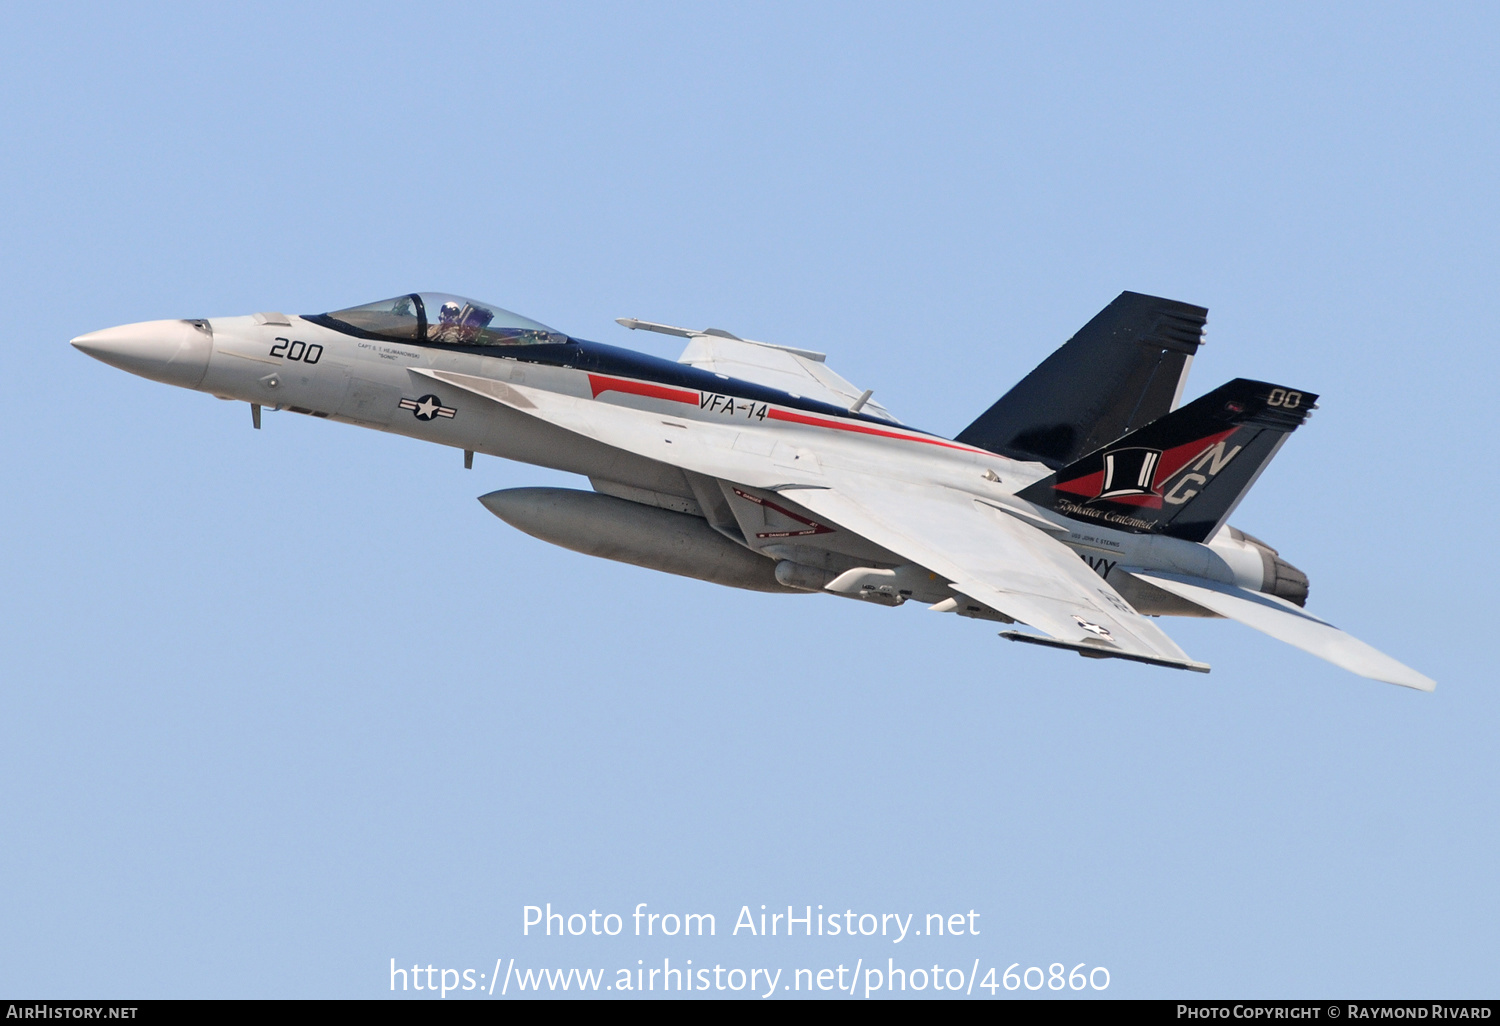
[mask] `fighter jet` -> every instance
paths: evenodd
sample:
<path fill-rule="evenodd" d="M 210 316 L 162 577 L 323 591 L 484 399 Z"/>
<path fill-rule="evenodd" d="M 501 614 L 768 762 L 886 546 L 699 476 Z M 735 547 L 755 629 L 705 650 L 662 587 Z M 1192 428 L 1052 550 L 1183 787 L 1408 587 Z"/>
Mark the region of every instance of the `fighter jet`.
<path fill-rule="evenodd" d="M 536 537 L 583 553 L 762 593 L 823 593 L 890 607 L 918 601 L 933 610 L 1005 625 L 1008 640 L 1206 673 L 1154 621 L 1159 616 L 1229 617 L 1365 677 L 1429 691 L 1434 681 L 1307 612 L 1308 578 L 1269 545 L 1226 522 L 1287 439 L 1316 409 L 1317 394 L 1285 385 L 1237 378 L 1183 405 L 1184 380 L 1203 338 L 1206 308 L 1125 291 L 954 439 L 911 427 L 828 367 L 820 352 L 629 318 L 619 324 L 688 340 L 677 362 L 571 336 L 491 304 L 446 294 L 418 293 L 326 313 L 151 321 L 82 334 L 71 345 L 108 364 L 154 380 L 249 404 L 255 429 L 269 408 L 413 436 L 463 451 L 466 467 L 478 452 L 582 475 L 593 489 L 512 488 L 479 497 L 495 516 Z"/>

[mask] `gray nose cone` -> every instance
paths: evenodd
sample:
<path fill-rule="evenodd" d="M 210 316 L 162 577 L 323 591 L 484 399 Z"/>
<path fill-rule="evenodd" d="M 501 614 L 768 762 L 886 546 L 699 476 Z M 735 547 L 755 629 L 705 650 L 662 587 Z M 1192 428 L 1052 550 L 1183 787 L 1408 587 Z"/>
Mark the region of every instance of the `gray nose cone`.
<path fill-rule="evenodd" d="M 212 333 L 206 321 L 162 320 L 124 325 L 85 334 L 70 341 L 75 348 L 107 364 L 153 380 L 189 388 L 196 388 L 204 378 L 212 351 Z"/>

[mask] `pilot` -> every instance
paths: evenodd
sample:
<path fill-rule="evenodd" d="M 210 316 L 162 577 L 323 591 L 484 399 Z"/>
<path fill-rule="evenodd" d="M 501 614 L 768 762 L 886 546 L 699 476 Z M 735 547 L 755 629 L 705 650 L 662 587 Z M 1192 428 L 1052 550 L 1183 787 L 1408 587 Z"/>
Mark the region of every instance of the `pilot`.
<path fill-rule="evenodd" d="M 456 344 L 472 344 L 478 341 L 481 333 L 494 317 L 493 312 L 473 304 L 461 304 L 450 300 L 443 304 L 438 313 L 438 323 L 429 327 L 429 338 L 434 341 Z"/>
<path fill-rule="evenodd" d="M 437 323 L 430 326 L 429 331 L 429 338 L 433 341 L 452 343 L 460 342 L 462 333 L 461 317 L 462 309 L 456 302 L 448 301 L 443 304 L 439 312 Z"/>

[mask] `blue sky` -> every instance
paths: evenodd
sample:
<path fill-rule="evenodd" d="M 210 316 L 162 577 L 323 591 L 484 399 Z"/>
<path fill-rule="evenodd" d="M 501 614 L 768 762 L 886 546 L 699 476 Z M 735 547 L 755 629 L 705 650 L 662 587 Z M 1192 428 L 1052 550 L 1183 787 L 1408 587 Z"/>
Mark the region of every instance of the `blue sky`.
<path fill-rule="evenodd" d="M 382 996 L 390 964 L 632 967 L 661 960 L 814 968 L 859 960 L 1108 967 L 1111 996 L 1494 996 L 1499 701 L 1493 673 L 1497 224 L 1497 15 L 1489 5 L 945 5 L 421 5 L 61 6 L 0 12 L 12 48 L 0 68 L 0 266 L 10 294 L 12 387 L 1 408 L 0 597 L 0 992 L 41 996 Z M 984 624 L 824 598 L 744 594 L 556 550 L 500 524 L 473 499 L 500 486 L 584 482 L 526 467 L 352 428 L 272 414 L 257 434 L 244 407 L 124 375 L 68 348 L 77 333 L 144 319 L 332 309 L 416 289 L 473 294 L 583 337 L 676 356 L 675 340 L 625 333 L 612 318 L 633 315 L 816 349 L 910 424 L 954 434 L 1124 288 L 1208 305 L 1211 324 L 1187 394 L 1238 376 L 1273 379 L 1324 397 L 1233 519 L 1311 575 L 1311 609 L 1437 679 L 1433 695 L 1367 682 L 1228 622 L 1165 623 L 1209 677 L 1010 646 Z M 981 935 L 889 941 L 726 936 L 742 904 L 907 913 L 980 911 Z M 719 918 L 713 940 L 521 937 L 523 905 L 576 911 L 710 911 Z"/>

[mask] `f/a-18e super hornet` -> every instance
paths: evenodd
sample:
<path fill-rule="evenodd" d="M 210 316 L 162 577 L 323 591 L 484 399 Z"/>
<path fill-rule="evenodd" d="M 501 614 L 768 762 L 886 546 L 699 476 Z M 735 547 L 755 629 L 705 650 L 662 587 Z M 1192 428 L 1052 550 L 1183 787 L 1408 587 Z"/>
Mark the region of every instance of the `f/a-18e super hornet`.
<path fill-rule="evenodd" d="M 329 313 L 152 321 L 83 334 L 71 344 L 101 361 L 148 378 L 249 403 L 256 428 L 266 407 L 405 434 L 463 450 L 469 467 L 475 451 L 584 475 L 594 489 L 520 488 L 490 492 L 479 500 L 498 517 L 531 535 L 580 552 L 739 588 L 784 593 L 821 592 L 894 607 L 915 599 L 938 611 L 1033 629 L 1002 631 L 1009 640 L 1204 672 L 1149 618 L 1163 616 L 1228 617 L 1366 677 L 1430 691 L 1433 681 L 1305 611 L 1309 579 L 1269 546 L 1226 520 L 1318 398 L 1307 390 L 1239 378 L 1180 406 L 1184 382 L 1207 318 L 1204 308 L 1126 291 L 954 439 L 914 429 L 826 366 L 822 353 L 748 340 L 718 329 L 693 330 L 631 319 L 619 324 L 688 339 L 677 362 L 576 338 L 493 305 L 446 294 L 416 293 Z"/>

